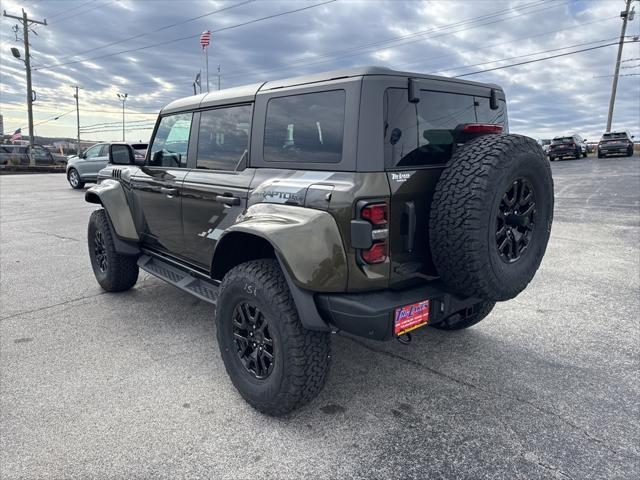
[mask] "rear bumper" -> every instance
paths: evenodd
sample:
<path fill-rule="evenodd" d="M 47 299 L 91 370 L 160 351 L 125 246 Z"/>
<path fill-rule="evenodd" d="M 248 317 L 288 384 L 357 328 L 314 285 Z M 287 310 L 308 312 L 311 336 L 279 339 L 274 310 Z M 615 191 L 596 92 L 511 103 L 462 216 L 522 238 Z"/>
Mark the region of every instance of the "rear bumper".
<path fill-rule="evenodd" d="M 376 340 L 388 340 L 394 337 L 394 314 L 396 308 L 426 300 L 430 300 L 430 324 L 437 323 L 452 314 L 480 302 L 475 298 L 460 298 L 445 291 L 441 283 L 433 282 L 428 284 L 397 291 L 390 290 L 362 293 L 330 294 L 316 294 L 315 299 L 318 310 L 323 319 L 335 329 L 341 330 L 354 335 Z"/>
<path fill-rule="evenodd" d="M 561 150 L 557 150 L 553 151 L 551 149 L 548 154 L 549 156 L 554 158 L 569 157 L 575 157 L 578 150 L 574 149 L 563 150 L 565 149 Z M 580 154 L 582 153 L 581 151 Z"/>
<path fill-rule="evenodd" d="M 617 146 L 615 147 L 599 147 L 599 153 L 604 155 L 613 154 L 627 154 L 631 148 L 627 146 Z"/>

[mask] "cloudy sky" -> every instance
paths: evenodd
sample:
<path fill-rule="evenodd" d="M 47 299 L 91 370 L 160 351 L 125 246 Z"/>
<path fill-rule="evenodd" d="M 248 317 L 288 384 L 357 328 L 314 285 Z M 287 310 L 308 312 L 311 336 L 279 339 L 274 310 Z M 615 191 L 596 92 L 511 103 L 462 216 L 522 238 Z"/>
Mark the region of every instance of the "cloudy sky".
<path fill-rule="evenodd" d="M 119 140 L 121 133 L 121 106 L 116 93 L 127 92 L 127 140 L 147 139 L 157 110 L 173 99 L 191 94 L 193 77 L 204 65 L 198 35 L 205 30 L 214 31 L 209 56 L 211 90 L 217 87 L 217 67 L 220 63 L 222 88 L 254 82 L 352 66 L 379 65 L 409 71 L 455 76 L 616 42 L 620 33 L 622 0 L 256 0 L 2 0 L 2 8 L 16 16 L 23 7 L 31 18 L 48 21 L 48 26 L 34 26 L 30 39 L 33 66 L 33 84 L 37 94 L 34 112 L 36 135 L 76 137 L 74 85 L 79 83 L 82 139 Z M 590 139 L 597 139 L 605 127 L 616 49 L 615 45 L 539 62 L 471 75 L 464 78 L 503 85 L 508 99 L 511 132 L 543 138 L 574 131 Z M 20 127 L 27 133 L 24 63 L 11 57 L 10 47 L 24 48 L 12 30 L 17 21 L 3 17 L 0 23 L 0 106 L 6 134 Z M 625 46 L 615 113 L 613 126 L 640 135 L 640 43 L 630 43 Z M 627 35 L 640 35 L 640 14 L 628 26 Z"/>

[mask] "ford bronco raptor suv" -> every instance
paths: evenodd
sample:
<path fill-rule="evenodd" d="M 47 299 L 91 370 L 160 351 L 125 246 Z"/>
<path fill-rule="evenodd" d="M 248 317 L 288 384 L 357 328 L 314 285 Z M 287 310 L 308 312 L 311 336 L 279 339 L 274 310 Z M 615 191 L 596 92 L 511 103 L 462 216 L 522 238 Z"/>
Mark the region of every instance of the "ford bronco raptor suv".
<path fill-rule="evenodd" d="M 226 369 L 242 398 L 261 412 L 280 416 L 312 400 L 324 386 L 330 365 L 330 333 L 339 331 L 373 340 L 410 339 L 410 330 L 427 325 L 448 331 L 470 327 L 488 315 L 497 301 L 512 299 L 526 287 L 538 269 L 549 239 L 553 210 L 553 186 L 550 168 L 536 140 L 509 133 L 504 92 L 497 86 L 370 67 L 255 84 L 176 100 L 161 109 L 144 162 L 136 158 L 130 144 L 112 144 L 109 149 L 110 165 L 99 173 L 99 183 L 86 192 L 86 201 L 103 206 L 92 213 L 87 231 L 91 266 L 100 285 L 109 292 L 124 291 L 135 285 L 140 268 L 214 306 L 218 345 Z"/>

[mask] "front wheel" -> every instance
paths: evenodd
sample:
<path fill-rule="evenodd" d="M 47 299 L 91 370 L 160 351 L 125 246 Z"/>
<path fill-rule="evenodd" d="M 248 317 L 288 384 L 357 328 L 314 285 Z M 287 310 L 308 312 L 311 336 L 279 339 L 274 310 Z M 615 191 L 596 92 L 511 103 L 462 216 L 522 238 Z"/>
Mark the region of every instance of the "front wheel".
<path fill-rule="evenodd" d="M 226 370 L 239 393 L 250 405 L 259 411 L 274 416 L 284 415 L 307 403 L 317 396 L 325 384 L 330 364 L 330 336 L 328 332 L 311 331 L 304 328 L 299 320 L 297 310 L 277 261 L 264 259 L 244 263 L 231 270 L 222 281 L 216 312 L 216 323 L 218 343 Z"/>
<path fill-rule="evenodd" d="M 118 292 L 130 289 L 137 281 L 139 270 L 136 257 L 117 253 L 107 215 L 104 209 L 98 209 L 93 212 L 89 220 L 88 233 L 88 245 L 90 258 L 95 277 L 102 288 L 109 292 Z"/>
<path fill-rule="evenodd" d="M 75 168 L 71 168 L 68 173 L 67 176 L 69 183 L 73 189 L 80 189 L 84 188 L 84 183 L 81 178 L 78 172 Z"/>
<path fill-rule="evenodd" d="M 490 314 L 495 305 L 495 302 L 487 301 L 480 302 L 464 310 L 455 313 L 444 319 L 442 322 L 432 325 L 433 328 L 444 330 L 458 330 L 468 328 L 478 323 Z"/>

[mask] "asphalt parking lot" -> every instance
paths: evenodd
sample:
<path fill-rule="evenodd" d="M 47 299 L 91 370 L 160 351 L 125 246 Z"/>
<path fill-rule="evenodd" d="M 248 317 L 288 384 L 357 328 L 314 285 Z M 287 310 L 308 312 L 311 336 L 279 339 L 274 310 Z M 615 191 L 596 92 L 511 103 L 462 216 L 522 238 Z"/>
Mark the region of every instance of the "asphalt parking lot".
<path fill-rule="evenodd" d="M 450 333 L 429 329 L 419 330 L 410 346 L 333 336 L 333 369 L 326 388 L 314 402 L 283 420 L 258 414 L 240 399 L 226 374 L 218 353 L 211 307 L 144 273 L 133 291 L 108 295 L 97 286 L 88 260 L 85 236 L 88 217 L 94 206 L 84 203 L 83 193 L 71 189 L 61 174 L 0 176 L 0 419 L 0 478 L 171 478 L 202 477 L 226 479 L 309 478 L 470 478 L 640 479 L 640 157 L 571 160 L 553 163 L 556 197 L 555 221 L 547 253 L 536 279 L 518 299 L 500 304 L 485 321 L 466 331 Z"/>

